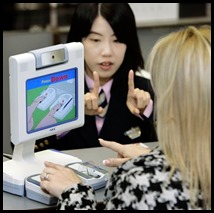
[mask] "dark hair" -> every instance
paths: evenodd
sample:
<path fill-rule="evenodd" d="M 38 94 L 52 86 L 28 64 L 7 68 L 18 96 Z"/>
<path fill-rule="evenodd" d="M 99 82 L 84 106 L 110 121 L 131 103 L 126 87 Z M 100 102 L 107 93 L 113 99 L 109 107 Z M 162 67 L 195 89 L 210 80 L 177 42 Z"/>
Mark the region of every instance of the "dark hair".
<path fill-rule="evenodd" d="M 89 34 L 93 23 L 96 17 L 100 14 L 104 18 L 105 18 L 112 28 L 117 38 L 121 43 L 125 43 L 127 46 L 127 48 L 124 60 L 119 70 L 114 74 L 121 77 L 122 76 L 128 75 L 128 71 L 131 69 L 135 70 L 144 68 L 144 61 L 142 56 L 138 38 L 137 33 L 135 18 L 132 10 L 128 3 L 79 3 L 75 9 L 71 21 L 70 29 L 67 38 L 67 42 L 81 42 L 83 37 L 87 37 Z"/>

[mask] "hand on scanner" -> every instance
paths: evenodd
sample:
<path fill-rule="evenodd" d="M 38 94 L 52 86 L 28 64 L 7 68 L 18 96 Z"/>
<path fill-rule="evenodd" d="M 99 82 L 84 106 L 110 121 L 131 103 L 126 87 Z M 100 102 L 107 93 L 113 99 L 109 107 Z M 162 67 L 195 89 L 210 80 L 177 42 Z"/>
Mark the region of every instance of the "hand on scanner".
<path fill-rule="evenodd" d="M 40 185 L 42 190 L 43 190 L 58 198 L 60 198 L 63 191 L 69 187 L 73 184 L 77 184 L 82 182 L 82 181 L 79 176 L 75 174 L 75 172 L 71 169 L 61 165 L 46 161 L 45 163 L 45 167 L 43 171 L 40 176 L 41 181 Z"/>

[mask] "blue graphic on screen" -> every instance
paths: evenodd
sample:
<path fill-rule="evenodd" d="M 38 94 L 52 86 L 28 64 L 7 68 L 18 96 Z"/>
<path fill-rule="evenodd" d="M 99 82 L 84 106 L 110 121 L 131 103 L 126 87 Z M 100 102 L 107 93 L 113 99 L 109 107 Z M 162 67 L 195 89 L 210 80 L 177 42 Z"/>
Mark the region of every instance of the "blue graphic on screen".
<path fill-rule="evenodd" d="M 26 111 L 27 115 L 27 132 L 30 133 L 44 129 L 53 127 L 60 124 L 72 121 L 77 119 L 77 73 L 77 69 L 73 68 L 68 70 L 62 71 L 56 73 L 38 77 L 31 79 L 26 80 L 26 89 L 27 107 Z"/>

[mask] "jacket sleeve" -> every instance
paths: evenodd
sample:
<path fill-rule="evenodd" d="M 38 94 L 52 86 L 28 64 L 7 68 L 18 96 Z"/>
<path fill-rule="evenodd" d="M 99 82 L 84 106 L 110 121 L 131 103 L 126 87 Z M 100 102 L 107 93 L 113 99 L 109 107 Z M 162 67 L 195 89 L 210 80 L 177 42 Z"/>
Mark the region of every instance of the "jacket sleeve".
<path fill-rule="evenodd" d="M 77 185 L 74 185 L 70 188 L 62 193 L 61 198 L 62 199 L 59 199 L 57 206 L 57 210 L 96 210 L 96 206 L 95 195 L 94 191 L 92 188 L 92 187 L 80 184 L 75 184 Z"/>

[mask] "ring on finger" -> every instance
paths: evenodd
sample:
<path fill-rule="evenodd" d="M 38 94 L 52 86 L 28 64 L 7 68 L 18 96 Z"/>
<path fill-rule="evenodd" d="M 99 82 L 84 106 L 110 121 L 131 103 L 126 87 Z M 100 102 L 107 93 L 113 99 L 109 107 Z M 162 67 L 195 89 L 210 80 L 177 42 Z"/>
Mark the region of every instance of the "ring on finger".
<path fill-rule="evenodd" d="M 49 178 L 49 173 L 45 173 L 44 180 L 48 180 Z"/>

